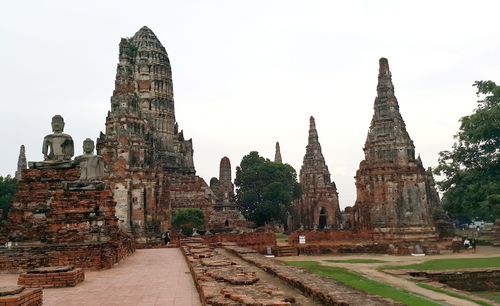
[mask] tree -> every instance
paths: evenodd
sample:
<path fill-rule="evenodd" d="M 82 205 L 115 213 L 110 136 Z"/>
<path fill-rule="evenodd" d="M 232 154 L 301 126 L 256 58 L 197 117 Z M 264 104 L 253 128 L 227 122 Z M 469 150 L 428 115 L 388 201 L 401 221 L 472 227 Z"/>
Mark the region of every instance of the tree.
<path fill-rule="evenodd" d="M 483 99 L 478 101 L 478 106 L 473 113 L 460 119 L 460 129 L 455 137 L 456 141 L 451 151 L 443 151 L 439 153 L 439 166 L 435 169 L 435 173 L 444 175 L 444 180 L 438 183 L 441 190 L 445 192 L 442 200 L 444 208 L 449 212 L 450 216 L 457 218 L 472 218 L 492 221 L 496 218 L 500 218 L 500 87 L 491 81 L 476 81 L 473 86 L 477 87 L 477 95 Z"/>
<path fill-rule="evenodd" d="M 172 220 L 172 226 L 176 229 L 181 231 L 185 235 L 190 236 L 193 232 L 193 228 L 200 229 L 204 227 L 204 215 L 201 209 L 191 208 L 180 209 L 174 210 Z"/>
<path fill-rule="evenodd" d="M 240 164 L 236 169 L 236 176 L 235 180 L 236 192 L 236 202 L 240 210 L 247 219 L 254 222 L 259 226 L 269 223 L 286 224 L 292 201 L 300 197 L 300 189 L 295 170 L 290 165 L 271 162 L 270 160 L 259 156 L 258 152 L 252 151 L 248 155 L 244 156 Z"/>
<path fill-rule="evenodd" d="M 11 205 L 12 196 L 13 197 L 17 190 L 17 181 L 15 178 L 11 178 L 9 174 L 5 177 L 0 176 L 0 208 L 3 212 L 4 215 L 0 214 L 0 219 L 6 218 Z"/>

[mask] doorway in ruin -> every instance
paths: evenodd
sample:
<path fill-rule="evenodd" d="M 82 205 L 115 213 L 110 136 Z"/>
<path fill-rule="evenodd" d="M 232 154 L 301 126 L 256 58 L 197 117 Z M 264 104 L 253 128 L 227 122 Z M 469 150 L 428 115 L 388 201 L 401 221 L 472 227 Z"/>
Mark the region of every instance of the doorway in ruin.
<path fill-rule="evenodd" d="M 321 208 L 319 218 L 319 223 L 318 221 L 319 227 L 319 229 L 324 229 L 326 227 L 327 223 L 327 216 L 326 212 L 324 208 Z"/>

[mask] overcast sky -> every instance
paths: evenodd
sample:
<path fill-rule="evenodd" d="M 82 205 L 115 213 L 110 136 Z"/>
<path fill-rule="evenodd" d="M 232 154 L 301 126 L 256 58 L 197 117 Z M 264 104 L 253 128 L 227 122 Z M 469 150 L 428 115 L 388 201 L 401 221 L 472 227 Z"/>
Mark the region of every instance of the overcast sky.
<path fill-rule="evenodd" d="M 104 128 L 106 114 L 109 109 L 118 57 L 118 45 L 121 37 L 130 37 L 145 24 L 152 29 L 166 48 L 172 65 L 176 118 L 186 138 L 193 138 L 195 166 L 198 174 L 208 182 L 212 176 L 217 176 L 220 159 L 228 155 L 234 170 L 243 156 L 253 150 L 273 160 L 275 142 L 280 141 L 283 160 L 291 165 L 299 172 L 307 143 L 309 116 L 315 117 L 324 156 L 338 189 L 341 207 L 353 205 L 355 198 L 354 175 L 363 156 L 362 150 L 372 115 L 378 74 L 378 58 L 389 58 L 395 90 L 408 131 L 426 167 L 436 165 L 439 151 L 450 149 L 459 126 L 459 117 L 472 113 L 477 101 L 472 83 L 476 80 L 500 81 L 500 46 L 499 1 L 411 1 L 339 1 L 234 1 L 10 1 L 3 3 L 0 13 L 0 56 L 2 63 L 0 77 L 0 118 L 1 144 L 0 175 L 14 174 L 20 145 L 26 145 L 27 160 L 42 160 L 41 148 L 43 137 L 51 132 L 50 121 L 53 114 L 61 114 L 66 120 L 65 132 L 73 136 L 77 154 L 82 154 L 81 143 L 87 136 L 95 139 Z"/>

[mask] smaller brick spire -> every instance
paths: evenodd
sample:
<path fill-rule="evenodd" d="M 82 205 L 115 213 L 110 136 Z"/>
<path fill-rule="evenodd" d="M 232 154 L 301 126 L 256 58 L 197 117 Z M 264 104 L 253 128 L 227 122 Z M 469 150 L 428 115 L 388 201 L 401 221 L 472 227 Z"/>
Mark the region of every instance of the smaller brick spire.
<path fill-rule="evenodd" d="M 27 163 L 25 153 L 25 146 L 23 145 L 20 146 L 20 151 L 18 159 L 17 167 L 17 171 L 15 173 L 15 177 L 19 182 L 22 178 L 22 170 L 27 169 Z"/>
<path fill-rule="evenodd" d="M 275 156 L 274 161 L 276 163 L 282 164 L 282 159 L 281 155 L 279 142 L 276 142 Z"/>

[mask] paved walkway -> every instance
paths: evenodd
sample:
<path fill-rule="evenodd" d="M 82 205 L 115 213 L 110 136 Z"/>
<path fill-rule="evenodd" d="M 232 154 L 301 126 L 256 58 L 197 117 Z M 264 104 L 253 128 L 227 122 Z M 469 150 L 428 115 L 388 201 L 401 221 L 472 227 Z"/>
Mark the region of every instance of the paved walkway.
<path fill-rule="evenodd" d="M 75 287 L 50 289 L 43 289 L 44 306 L 66 305 L 71 306 L 96 305 L 111 306 L 116 305 L 125 306 L 132 305 L 151 306 L 155 305 L 170 306 L 201 306 L 200 300 L 187 265 L 179 249 L 170 248 L 168 249 L 156 249 L 138 250 L 112 269 L 100 271 L 86 271 L 86 280 Z M 0 274 L 0 285 L 16 284 L 18 275 L 6 274 Z"/>

